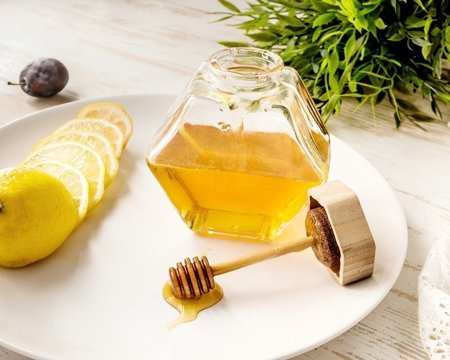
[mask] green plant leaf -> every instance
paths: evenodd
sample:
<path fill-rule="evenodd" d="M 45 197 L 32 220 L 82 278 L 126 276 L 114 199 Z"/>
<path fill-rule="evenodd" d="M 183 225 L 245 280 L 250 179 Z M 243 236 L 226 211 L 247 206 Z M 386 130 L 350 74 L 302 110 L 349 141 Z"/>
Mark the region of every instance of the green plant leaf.
<path fill-rule="evenodd" d="M 248 36 L 254 40 L 264 42 L 269 42 L 277 40 L 278 37 L 272 33 L 268 31 L 260 31 L 260 32 L 252 34 L 248 34 L 247 36 Z"/>
<path fill-rule="evenodd" d="M 415 44 L 419 46 L 431 45 L 433 44 L 428 41 L 422 38 L 418 38 L 414 37 L 410 39 L 412 40 L 411 41 Z"/>
<path fill-rule="evenodd" d="M 432 47 L 431 43 L 430 45 L 424 45 L 421 50 L 422 56 L 426 59 L 427 59 L 431 51 Z"/>
<path fill-rule="evenodd" d="M 424 30 L 425 38 L 428 39 L 429 31 L 430 28 L 432 24 L 433 20 L 434 19 L 430 16 L 428 16 L 425 23 L 424 28 Z"/>
<path fill-rule="evenodd" d="M 344 51 L 345 61 L 347 65 L 350 60 L 350 59 L 355 53 L 357 49 L 356 48 L 356 38 L 354 32 L 353 32 L 351 36 L 348 39 L 346 43 L 344 49 Z"/>
<path fill-rule="evenodd" d="M 230 2 L 226 0 L 218 0 L 223 6 L 232 11 L 236 13 L 240 13 L 240 12 L 239 8 Z"/>
<path fill-rule="evenodd" d="M 413 25 L 420 21 L 421 20 L 417 17 L 413 15 L 411 15 L 406 18 L 405 23 L 407 27 L 411 26 L 415 26 Z"/>
<path fill-rule="evenodd" d="M 337 51 L 334 51 L 330 53 L 329 58 L 329 70 L 330 76 L 334 76 L 335 73 L 339 65 L 339 56 Z"/>
<path fill-rule="evenodd" d="M 342 31 L 332 31 L 334 32 L 329 32 L 324 34 L 320 39 L 321 44 L 322 43 L 333 37 L 338 37 L 336 36 L 342 35 Z"/>
<path fill-rule="evenodd" d="M 292 36 L 288 42 L 286 46 L 286 50 L 291 50 L 295 49 L 296 37 L 294 36 Z"/>
<path fill-rule="evenodd" d="M 403 65 L 398 61 L 392 58 L 389 58 L 385 56 L 381 55 L 375 55 L 373 56 L 384 61 L 388 63 L 391 63 L 396 65 L 400 67 Z"/>
<path fill-rule="evenodd" d="M 319 27 L 317 27 L 314 31 L 312 37 L 312 42 L 314 42 L 315 43 L 319 38 L 322 34 L 322 29 Z"/>
<path fill-rule="evenodd" d="M 377 18 L 374 23 L 377 28 L 382 30 L 386 28 L 388 26 L 384 23 L 383 19 L 379 18 Z"/>
<path fill-rule="evenodd" d="M 328 23 L 335 18 L 335 14 L 333 13 L 326 13 L 321 15 L 316 18 L 315 19 L 312 26 L 314 28 Z"/>
<path fill-rule="evenodd" d="M 340 0 L 342 3 L 343 8 L 350 14 L 354 17 L 357 13 L 357 9 L 354 0 Z M 336 2 L 339 2 L 339 0 L 336 0 Z"/>
<path fill-rule="evenodd" d="M 419 20 L 421 21 L 417 21 L 409 24 L 405 27 L 408 29 L 424 28 L 425 27 L 427 23 L 426 20 Z"/>
<path fill-rule="evenodd" d="M 335 76 L 330 73 L 329 82 L 332 93 L 338 95 L 340 94 L 340 89 L 338 80 Z"/>
<path fill-rule="evenodd" d="M 439 50 L 438 53 L 440 53 L 434 60 L 433 67 L 434 71 L 433 71 L 435 76 L 439 79 L 441 79 L 442 71 L 442 56 L 443 50 Z"/>
<path fill-rule="evenodd" d="M 405 34 L 404 34 L 397 33 L 393 35 L 387 40 L 391 41 L 396 42 L 403 40 L 405 38 Z"/>
<path fill-rule="evenodd" d="M 234 14 L 230 14 L 232 15 L 227 15 L 221 18 L 211 21 L 209 22 L 211 23 L 215 23 L 224 21 L 234 17 Z"/>
<path fill-rule="evenodd" d="M 427 11 L 427 10 L 423 4 L 421 0 L 414 0 L 415 3 L 419 5 L 422 10 Z"/>
<path fill-rule="evenodd" d="M 298 27 L 302 27 L 304 26 L 304 22 L 297 18 L 298 17 L 287 16 L 279 14 L 275 15 L 281 20 L 287 24 L 291 26 Z"/>
<path fill-rule="evenodd" d="M 228 41 L 221 41 L 218 43 L 226 47 L 250 47 L 253 45 L 244 42 Z"/>
<path fill-rule="evenodd" d="M 261 28 L 266 26 L 269 21 L 269 15 L 266 13 L 255 19 L 241 23 L 238 27 L 240 29 L 248 31 L 253 30 L 258 30 Z"/>

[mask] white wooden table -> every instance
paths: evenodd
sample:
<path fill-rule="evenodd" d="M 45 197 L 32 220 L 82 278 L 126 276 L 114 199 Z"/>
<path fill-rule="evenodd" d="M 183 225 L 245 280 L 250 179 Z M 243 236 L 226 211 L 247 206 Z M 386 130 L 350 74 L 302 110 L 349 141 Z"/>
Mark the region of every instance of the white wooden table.
<path fill-rule="evenodd" d="M 216 1 L 198 0 L 148 0 L 106 1 L 72 0 L 55 2 L 51 0 L 0 1 L 1 18 L 0 25 L 0 124 L 43 108 L 78 99 L 111 95 L 150 92 L 179 93 L 201 61 L 220 47 L 215 43 L 220 40 L 241 39 L 242 35 L 237 30 L 222 23 L 210 24 L 215 18 L 207 12 L 221 10 Z M 394 129 L 391 108 L 386 104 L 379 105 L 377 121 L 372 120 L 369 108 L 363 108 L 357 113 L 351 113 L 352 104 L 347 104 L 339 117 L 331 120 L 328 125 L 330 131 L 348 143 L 367 158 L 384 176 L 394 189 L 405 210 L 409 225 L 409 249 L 403 270 L 393 289 L 379 306 L 366 318 L 350 330 L 334 340 L 296 359 L 427 359 L 419 340 L 417 313 L 417 278 L 428 251 L 433 243 L 447 232 L 450 225 L 450 130 L 446 120 L 424 125 L 427 133 L 406 122 L 398 131 Z M 57 57 L 68 67 L 71 77 L 67 88 L 58 97 L 42 100 L 29 97 L 18 88 L 6 86 L 7 80 L 17 80 L 21 68 L 35 57 Z M 0 347 L 0 360 L 18 360 L 27 358 Z M 444 119 L 449 120 L 450 109 L 442 106 Z"/>

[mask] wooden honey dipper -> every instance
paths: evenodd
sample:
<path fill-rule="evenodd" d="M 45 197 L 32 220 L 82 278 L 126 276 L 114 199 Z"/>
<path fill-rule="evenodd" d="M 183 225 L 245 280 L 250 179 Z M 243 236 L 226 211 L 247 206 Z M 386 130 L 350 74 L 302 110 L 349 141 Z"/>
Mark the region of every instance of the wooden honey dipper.
<path fill-rule="evenodd" d="M 272 258 L 278 257 L 291 252 L 298 252 L 311 247 L 319 261 L 326 266 L 342 286 L 372 276 L 375 254 L 375 244 L 366 219 L 356 194 L 340 181 L 334 181 L 309 190 L 309 209 L 305 220 L 307 236 L 301 239 L 289 242 L 226 262 L 210 265 L 208 260 L 204 255 L 201 259 L 194 257 L 192 261 L 186 257 L 184 265 L 180 262 L 176 266 L 169 269 L 170 282 L 173 295 L 178 298 L 183 299 L 197 298 L 215 288 L 214 277 L 234 270 Z"/>

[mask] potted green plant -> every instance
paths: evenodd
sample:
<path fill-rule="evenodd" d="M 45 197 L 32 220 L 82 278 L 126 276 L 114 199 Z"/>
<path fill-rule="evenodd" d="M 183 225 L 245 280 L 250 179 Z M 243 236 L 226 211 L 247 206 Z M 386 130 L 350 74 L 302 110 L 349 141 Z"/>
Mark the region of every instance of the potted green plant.
<path fill-rule="evenodd" d="M 257 0 L 249 2 L 243 10 L 227 0 L 218 0 L 227 9 L 219 21 L 239 20 L 232 25 L 242 30 L 254 42 L 248 43 L 228 41 L 220 42 L 226 46 L 256 46 L 277 52 L 287 65 L 294 67 L 301 75 L 313 97 L 325 120 L 339 111 L 343 100 L 347 98 L 356 98 L 360 105 L 368 103 L 372 106 L 374 117 L 377 103 L 387 98 L 393 107 L 393 115 L 397 128 L 403 120 L 408 120 L 420 127 L 420 122 L 430 121 L 435 118 L 420 111 L 407 97 L 413 93 L 418 93 L 428 100 L 435 115 L 441 116 L 438 101 L 450 104 L 449 70 L 444 67 L 450 59 L 450 0 L 442 0 Z"/>

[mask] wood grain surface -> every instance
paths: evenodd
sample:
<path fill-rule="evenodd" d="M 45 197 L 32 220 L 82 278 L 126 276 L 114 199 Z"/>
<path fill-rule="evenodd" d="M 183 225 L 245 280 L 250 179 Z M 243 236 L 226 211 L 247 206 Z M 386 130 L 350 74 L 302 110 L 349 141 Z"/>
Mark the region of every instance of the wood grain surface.
<path fill-rule="evenodd" d="M 242 35 L 235 29 L 222 23 L 209 23 L 216 18 L 208 13 L 223 9 L 214 0 L 147 0 L 109 1 L 70 0 L 64 1 L 38 0 L 0 1 L 1 18 L 0 25 L 0 125 L 35 111 L 72 100 L 103 96 L 136 93 L 179 93 L 201 62 L 219 47 L 218 40 L 242 39 Z M 373 120 L 370 109 L 366 107 L 354 113 L 352 103 L 347 103 L 338 117 L 329 121 L 328 129 L 363 155 L 376 167 L 394 189 L 405 211 L 409 226 L 409 246 L 406 261 L 398 281 L 382 303 L 366 318 L 350 330 L 325 345 L 295 358 L 300 359 L 426 359 L 419 337 L 417 314 L 417 278 L 429 249 L 436 240 L 448 232 L 450 225 L 450 129 L 447 125 L 450 110 L 442 105 L 443 120 L 425 124 L 425 132 L 406 122 L 398 131 L 394 128 L 391 108 L 385 103 L 378 107 L 377 119 Z M 17 80 L 20 70 L 35 57 L 57 57 L 68 67 L 71 76 L 67 88 L 58 96 L 46 100 L 30 98 L 18 88 L 6 86 L 7 80 Z M 0 360 L 22 360 L 27 358 L 0 347 Z M 417 98 L 417 102 L 424 110 L 430 107 Z"/>

